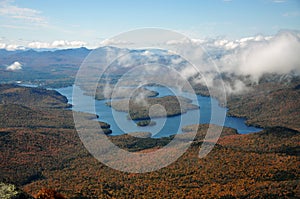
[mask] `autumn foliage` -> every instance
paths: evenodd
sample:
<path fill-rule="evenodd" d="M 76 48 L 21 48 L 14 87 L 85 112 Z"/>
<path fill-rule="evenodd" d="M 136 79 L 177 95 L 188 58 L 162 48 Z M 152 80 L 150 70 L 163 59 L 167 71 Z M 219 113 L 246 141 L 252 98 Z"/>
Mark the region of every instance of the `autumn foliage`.
<path fill-rule="evenodd" d="M 193 125 L 186 127 L 181 139 L 192 130 L 197 128 L 198 133 L 196 138 L 183 156 L 169 166 L 153 172 L 132 174 L 118 171 L 110 168 L 95 159 L 84 147 L 75 129 L 71 111 L 57 108 L 53 109 L 47 109 L 42 106 L 33 107 L 28 104 L 11 104 L 7 103 L 0 106 L 0 181 L 10 182 L 19 186 L 31 195 L 37 194 L 36 198 L 127 198 L 263 198 L 300 198 L 300 180 L 299 157 L 300 133 L 296 128 L 276 127 L 265 128 L 262 132 L 245 135 L 238 134 L 234 129 L 224 128 L 222 135 L 212 151 L 205 158 L 199 158 L 199 150 L 203 143 L 203 139 L 208 125 Z M 138 138 L 128 135 L 109 136 L 110 140 L 123 149 L 132 152 L 148 152 L 159 149 L 170 142 L 172 137 L 156 139 L 152 138 Z M 40 189 L 44 187 L 50 187 L 54 190 L 46 189 Z M 54 191 L 59 190 L 64 196 Z"/>
<path fill-rule="evenodd" d="M 65 199 L 65 197 L 59 193 L 54 190 L 45 188 L 41 189 L 38 193 L 35 198 L 38 199 Z"/>

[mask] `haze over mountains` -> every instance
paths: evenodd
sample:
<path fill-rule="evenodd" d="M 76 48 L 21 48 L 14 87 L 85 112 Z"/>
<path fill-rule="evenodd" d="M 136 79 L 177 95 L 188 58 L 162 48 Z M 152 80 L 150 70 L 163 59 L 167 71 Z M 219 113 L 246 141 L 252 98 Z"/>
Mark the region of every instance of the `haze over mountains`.
<path fill-rule="evenodd" d="M 265 37 L 260 35 L 233 41 L 222 39 L 169 41 L 166 45 L 175 45 L 184 46 L 186 51 L 204 48 L 207 52 L 200 54 L 191 55 L 196 57 L 199 61 L 197 67 L 206 73 L 204 75 L 206 79 L 213 79 L 216 74 L 210 71 L 214 63 L 224 77 L 225 85 L 228 94 L 235 93 L 240 93 L 246 91 L 249 85 L 256 84 L 261 81 L 268 81 L 272 80 L 289 82 L 300 74 L 300 60 L 298 56 L 300 53 L 300 33 L 297 31 L 290 31 L 286 30 L 280 32 L 274 36 Z M 1 82 L 12 82 L 17 81 L 30 82 L 34 82 L 38 84 L 50 84 L 58 78 L 62 79 L 70 85 L 74 79 L 77 71 L 84 60 L 93 50 L 82 47 L 82 48 L 45 51 L 27 50 L 22 50 L 8 51 L 4 49 L 0 50 L 0 69 L 3 75 L 2 76 Z M 125 55 L 114 62 L 120 73 L 128 70 L 136 65 L 146 63 L 157 63 L 171 66 L 180 69 L 181 74 L 188 78 L 192 77 L 195 84 L 200 83 L 206 85 L 209 81 L 203 81 L 203 75 L 195 78 L 195 72 L 183 66 L 189 64 L 179 55 L 172 55 L 165 51 L 145 50 L 126 49 L 115 47 L 101 47 L 97 50 L 100 52 L 100 56 L 104 56 L 108 49 L 116 55 Z M 108 45 L 117 46 L 121 41 L 112 41 L 106 40 L 104 43 Z"/>
<path fill-rule="evenodd" d="M 112 62 L 108 71 L 112 78 L 108 80 L 108 86 L 100 85 L 96 98 L 101 99 L 105 98 L 105 94 L 114 83 L 124 74 L 136 66 L 150 63 L 163 65 L 174 68 L 190 81 L 197 94 L 210 95 L 206 88 L 207 84 L 213 84 L 213 80 L 216 76 L 221 75 L 226 90 L 229 113 L 236 116 L 248 118 L 248 124 L 260 126 L 282 126 L 299 130 L 300 116 L 300 107 L 298 102 L 300 79 L 300 60 L 298 56 L 300 52 L 300 33 L 296 31 L 282 31 L 271 37 L 256 36 L 233 41 L 216 39 L 212 40 L 187 40 L 169 41 L 167 45 L 177 45 L 185 47 L 184 50 L 207 49 L 206 53 L 194 54 L 200 64 L 196 66 L 205 73 L 198 75 L 196 70 L 190 70 L 188 62 L 179 55 L 171 53 L 165 50 L 151 49 L 138 49 L 119 48 L 120 41 L 106 41 L 110 46 L 105 46 L 94 50 L 85 48 L 66 49 L 51 51 L 22 50 L 8 51 L 4 49 L 0 50 L 0 59 L 1 83 L 14 83 L 19 82 L 40 85 L 46 87 L 61 87 L 73 85 L 78 70 L 85 58 L 92 52 L 96 51 L 97 56 L 104 57 L 109 53 L 119 58 Z M 219 68 L 220 74 L 210 70 L 215 63 Z M 135 75 L 129 84 L 134 83 L 137 79 Z M 291 106 L 287 110 L 285 106 Z M 99 67 L 104 67 L 100 63 Z"/>

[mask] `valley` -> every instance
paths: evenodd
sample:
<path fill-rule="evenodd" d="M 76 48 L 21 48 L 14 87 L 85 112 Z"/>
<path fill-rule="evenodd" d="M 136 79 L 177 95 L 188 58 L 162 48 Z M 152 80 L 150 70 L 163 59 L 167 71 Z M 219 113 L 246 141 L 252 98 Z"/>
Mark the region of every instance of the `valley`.
<path fill-rule="evenodd" d="M 65 98 L 57 93 L 39 89 L 40 92 L 33 92 L 36 88 L 25 88 L 9 85 L 2 85 L 1 96 L 5 96 L 13 90 L 23 99 L 21 106 L 17 100 L 10 104 L 1 99 L 1 125 L 0 132 L 1 160 L 1 181 L 13 183 L 21 187 L 27 192 L 34 195 L 43 187 L 51 187 L 69 198 L 96 197 L 100 198 L 125 197 L 130 193 L 132 198 L 151 197 L 182 197 L 186 196 L 203 198 L 212 197 L 247 197 L 251 198 L 260 197 L 299 197 L 299 173 L 298 162 L 300 135 L 298 131 L 283 127 L 270 127 L 258 133 L 241 135 L 231 128 L 223 128 L 223 132 L 213 151 L 206 158 L 199 159 L 197 155 L 203 141 L 203 137 L 208 126 L 204 124 L 199 126 L 197 135 L 191 146 L 185 154 L 170 166 L 154 172 L 142 174 L 128 174 L 113 170 L 98 161 L 91 156 L 82 144 L 75 130 L 71 111 L 65 108 L 69 106 Z M 121 148 L 131 151 L 139 151 L 143 153 L 159 149 L 171 141 L 173 137 L 151 138 L 139 138 L 128 135 L 110 136 L 111 141 Z M 35 106 L 25 97 L 29 93 L 36 93 L 37 96 Z M 44 100 L 43 93 L 55 95 L 51 98 Z M 187 133 L 198 126 L 185 127 L 185 133 Z M 83 114 L 87 121 L 96 116 Z M 56 107 L 48 107 L 49 104 L 61 104 Z M 102 128 L 109 128 L 107 124 L 101 123 Z"/>

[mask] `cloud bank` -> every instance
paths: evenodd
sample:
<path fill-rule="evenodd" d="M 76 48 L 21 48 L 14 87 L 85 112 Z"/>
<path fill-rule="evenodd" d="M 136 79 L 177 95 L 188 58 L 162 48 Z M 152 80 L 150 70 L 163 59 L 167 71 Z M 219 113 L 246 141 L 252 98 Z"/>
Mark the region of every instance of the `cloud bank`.
<path fill-rule="evenodd" d="M 44 48 L 76 48 L 85 46 L 88 43 L 81 41 L 74 41 L 60 40 L 56 40 L 51 43 L 43 42 L 32 42 L 28 44 L 28 47 L 31 48 L 39 49 Z"/>
<path fill-rule="evenodd" d="M 212 88 L 215 84 L 214 80 L 222 74 L 226 90 L 228 94 L 238 94 L 248 90 L 248 85 L 258 84 L 263 76 L 270 75 L 281 78 L 280 82 L 290 80 L 281 77 L 286 77 L 300 75 L 300 32 L 296 31 L 287 30 L 278 32 L 275 36 L 268 36 L 258 35 L 251 37 L 247 37 L 236 40 L 220 39 L 214 39 L 200 40 L 184 38 L 180 40 L 170 40 L 164 44 L 177 48 L 180 56 L 164 51 L 150 50 L 138 51 L 134 51 L 124 56 L 119 57 L 116 61 L 116 68 L 120 67 L 129 69 L 135 66 L 142 65 L 146 63 L 167 65 L 175 69 L 185 78 L 190 79 L 196 84 L 200 83 Z M 116 43 L 126 44 L 126 41 L 113 42 Z M 187 61 L 189 61 L 197 67 L 193 68 Z M 200 70 L 201 74 L 198 74 Z M 188 60 L 183 59 L 188 58 Z"/>
<path fill-rule="evenodd" d="M 247 37 L 235 40 L 231 40 L 223 38 L 211 39 L 193 39 L 171 40 L 164 45 L 174 46 L 179 48 L 183 48 L 183 56 L 186 52 L 191 58 L 192 63 L 196 63 L 196 67 L 205 74 L 206 80 L 201 79 L 203 75 L 196 77 L 197 70 L 190 67 L 183 67 L 185 61 L 181 57 L 173 55 L 167 51 L 147 50 L 143 50 L 120 57 L 117 61 L 117 65 L 125 68 L 129 68 L 134 65 L 141 64 L 146 62 L 151 63 L 162 63 L 173 67 L 177 67 L 181 74 L 187 78 L 192 77 L 196 83 L 211 84 L 216 74 L 211 69 L 216 66 L 222 74 L 226 74 L 225 87 L 229 93 L 239 93 L 247 90 L 245 85 L 249 85 L 249 81 L 254 84 L 258 82 L 266 74 L 273 74 L 282 75 L 291 74 L 300 75 L 300 31 L 285 30 L 279 32 L 273 36 L 258 35 L 251 37 Z M 87 42 L 79 41 L 58 40 L 51 42 L 31 42 L 24 46 L 20 46 L 12 44 L 8 45 L 0 41 L 0 48 L 10 50 L 30 48 L 37 49 L 53 49 L 76 48 L 86 46 Z M 130 47 L 132 43 L 127 41 L 110 39 L 102 41 L 102 45 L 118 45 Z M 23 67 L 18 61 L 7 68 L 9 70 L 19 70 Z M 120 49 L 115 52 L 111 52 L 125 54 L 128 52 L 124 49 Z"/>
<path fill-rule="evenodd" d="M 75 41 L 61 40 L 55 40 L 57 41 L 49 42 L 39 42 L 37 41 L 31 42 L 26 45 L 9 44 L 3 43 L 5 42 L 0 42 L 0 49 L 5 49 L 9 51 L 19 50 L 34 49 L 61 49 L 76 48 L 83 47 L 87 45 L 87 43 L 83 41 L 73 40 Z"/>
<path fill-rule="evenodd" d="M 265 75 L 275 75 L 279 76 L 294 75 L 300 75 L 300 31 L 295 31 L 288 30 L 278 32 L 275 36 L 267 36 L 259 35 L 251 37 L 242 38 L 237 40 L 218 39 L 198 40 L 186 40 L 171 41 L 167 42 L 167 45 L 175 45 L 183 48 L 183 54 L 187 52 L 191 62 L 196 65 L 197 69 L 203 73 L 196 78 L 194 77 L 198 71 L 190 67 L 182 68 L 181 74 L 193 78 L 194 83 L 200 83 L 208 86 L 212 86 L 214 82 L 212 80 L 219 75 L 215 70 L 212 70 L 216 65 L 220 73 L 224 75 L 224 83 L 228 94 L 235 93 L 241 93 L 249 89 L 245 85 L 254 84 L 258 84 L 261 78 Z"/>
<path fill-rule="evenodd" d="M 260 39 L 254 38 L 241 42 L 234 50 L 229 53 L 224 55 L 218 60 L 216 60 L 222 72 L 232 73 L 238 75 L 246 76 L 250 76 L 253 81 L 257 82 L 263 75 L 268 73 L 281 74 L 295 73 L 300 74 L 300 33 L 292 31 L 283 31 L 278 33 L 278 34 L 271 38 L 265 38 L 261 37 Z M 225 44 L 224 46 L 225 50 L 227 47 Z"/>

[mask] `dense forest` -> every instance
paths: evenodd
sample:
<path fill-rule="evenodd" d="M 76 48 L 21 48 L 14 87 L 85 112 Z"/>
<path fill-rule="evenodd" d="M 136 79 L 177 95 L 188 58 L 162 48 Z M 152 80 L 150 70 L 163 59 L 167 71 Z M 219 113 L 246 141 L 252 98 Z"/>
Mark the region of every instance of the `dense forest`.
<path fill-rule="evenodd" d="M 197 136 L 185 154 L 169 166 L 154 172 L 139 174 L 134 174 L 117 171 L 105 166 L 90 155 L 83 145 L 74 127 L 72 112 L 65 107 L 69 107 L 65 98 L 55 91 L 46 91 L 45 89 L 27 88 L 11 85 L 2 85 L 0 92 L 0 155 L 1 159 L 0 168 L 0 181 L 15 184 L 31 195 L 36 196 L 44 188 L 55 190 L 67 198 L 296 198 L 300 197 L 299 176 L 299 154 L 300 133 L 294 128 L 271 126 L 258 133 L 243 135 L 237 133 L 235 129 L 224 128 L 221 137 L 212 151 L 204 158 L 198 157 L 208 125 L 196 125 L 188 126 L 183 129 L 187 135 L 191 129 L 197 129 Z M 147 136 L 140 138 L 129 135 L 109 136 L 110 140 L 118 146 L 126 150 L 143 153 L 147 153 L 159 149 L 171 141 L 172 137 L 154 139 Z M 11 104 L 6 100 L 8 96 L 18 95 Z M 110 129 L 108 124 L 100 122 L 100 126 L 104 129 Z M 81 114 L 87 121 L 96 116 Z M 35 100 L 34 104 L 31 99 L 26 97 L 30 94 Z M 57 106 L 50 107 L 53 103 Z"/>

